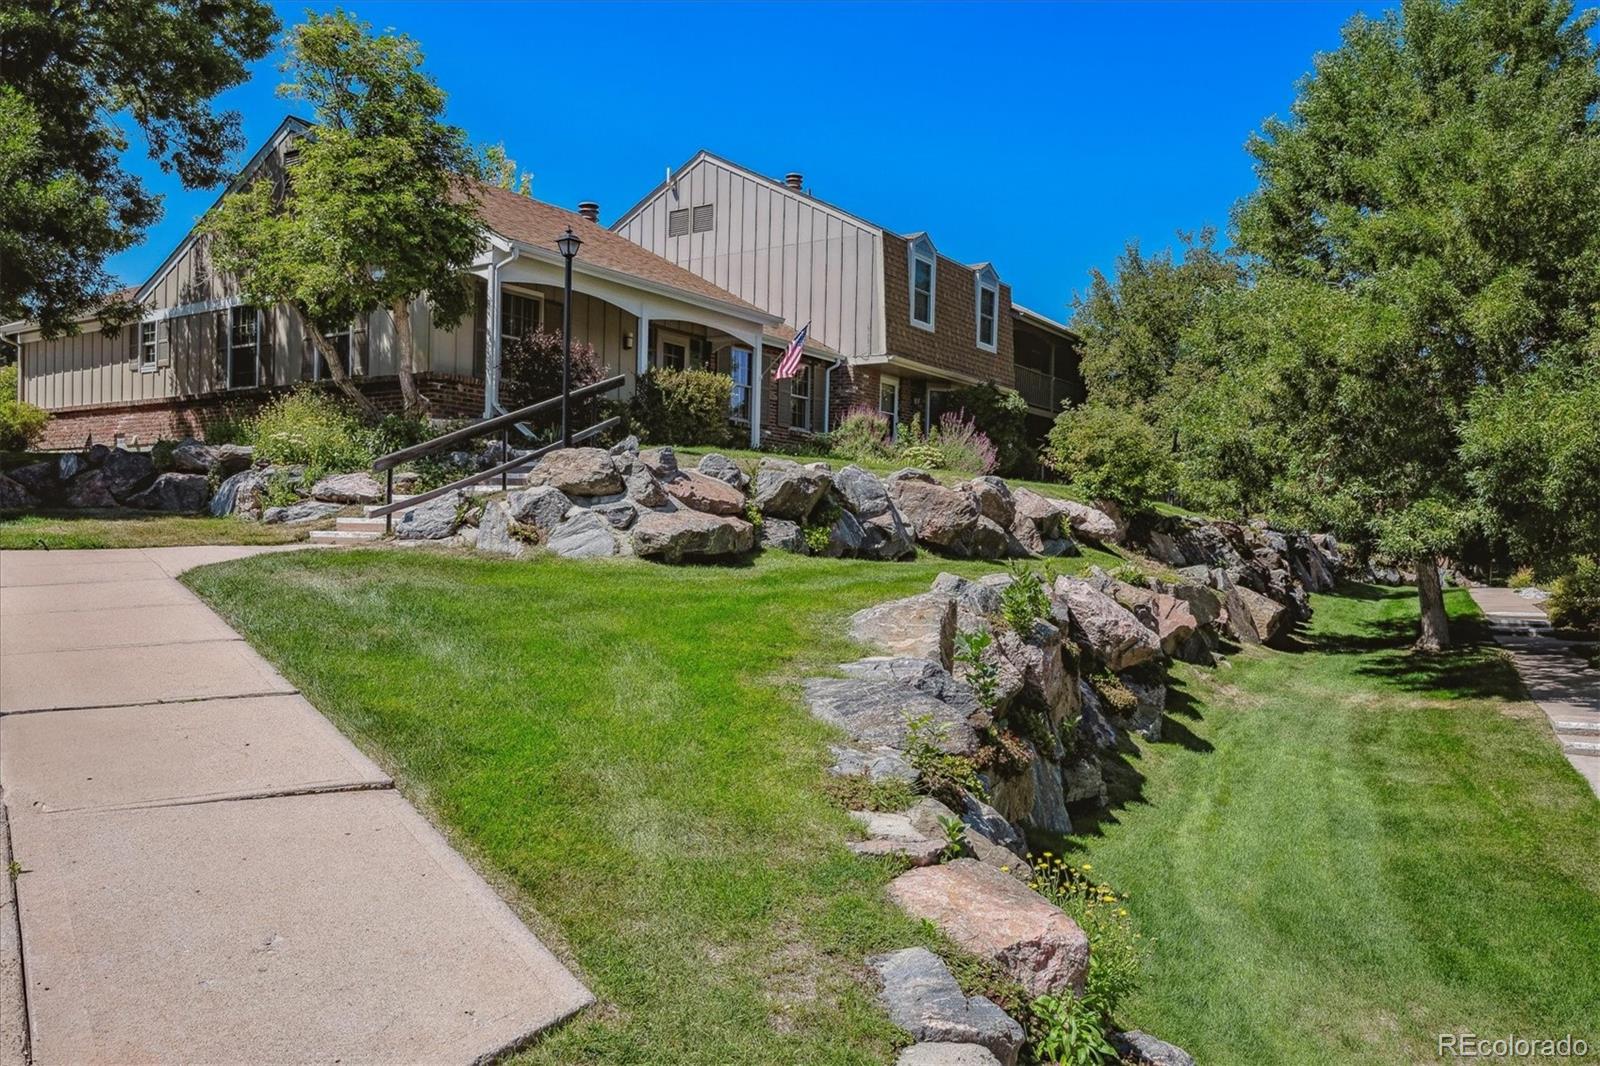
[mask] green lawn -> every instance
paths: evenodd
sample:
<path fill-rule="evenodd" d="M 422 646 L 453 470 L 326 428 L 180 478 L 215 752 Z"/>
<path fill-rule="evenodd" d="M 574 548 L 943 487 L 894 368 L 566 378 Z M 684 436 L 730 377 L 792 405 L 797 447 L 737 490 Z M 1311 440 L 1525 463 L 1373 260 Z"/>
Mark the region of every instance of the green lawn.
<path fill-rule="evenodd" d="M 234 544 L 252 545 L 287 543 L 306 539 L 310 526 L 266 525 L 234 517 L 185 516 L 109 510 L 28 514 L 0 515 L 0 549 L 30 549 L 115 548 Z"/>
<path fill-rule="evenodd" d="M 932 937 L 882 902 L 888 869 L 843 851 L 850 823 L 821 793 L 829 731 L 799 708 L 793 680 L 852 654 L 838 624 L 848 610 L 924 589 L 940 568 L 979 574 L 993 566 L 927 559 L 900 565 L 766 555 L 747 566 L 669 568 L 638 562 L 488 561 L 449 553 L 359 551 L 273 555 L 192 571 L 185 577 L 397 780 L 589 981 L 602 1003 L 520 1057 L 536 1063 L 885 1062 L 895 1038 L 861 979 L 866 954 Z M 1118 806 L 1067 844 L 1131 896 L 1136 920 L 1156 941 L 1144 990 L 1123 1010 L 1124 1020 L 1189 1047 L 1202 1062 L 1408 1062 L 1431 1057 L 1435 1030 L 1600 1033 L 1600 807 L 1561 758 L 1543 722 L 1514 700 L 1515 684 L 1498 653 L 1474 650 L 1419 664 L 1405 652 L 1415 601 L 1404 593 L 1363 589 L 1348 597 L 1321 596 L 1311 645 L 1297 653 L 1252 650 L 1213 672 L 1179 668 L 1169 740 L 1142 748 L 1115 777 Z M 1114 560 L 1097 552 L 1066 568 Z"/>
<path fill-rule="evenodd" d="M 1144 746 L 1118 776 L 1119 805 L 1069 843 L 1069 850 L 1132 897 L 1134 914 L 1155 945 L 1143 991 L 1126 1005 L 1127 1020 L 1182 1045 L 1204 1063 L 1406 1063 L 1435 1059 L 1437 1032 L 1575 1034 L 1600 1047 L 1600 804 L 1562 756 L 1542 715 L 1526 703 L 1511 667 L 1498 652 L 1479 646 L 1428 659 L 1409 654 L 1417 604 L 1412 591 L 1361 587 L 1353 597 L 1317 596 L 1309 646 L 1298 654 L 1251 650 L 1215 672 L 1180 666 L 1169 742 Z M 1476 610 L 1465 591 L 1452 591 L 1450 610 L 1468 637 L 1477 637 Z"/>

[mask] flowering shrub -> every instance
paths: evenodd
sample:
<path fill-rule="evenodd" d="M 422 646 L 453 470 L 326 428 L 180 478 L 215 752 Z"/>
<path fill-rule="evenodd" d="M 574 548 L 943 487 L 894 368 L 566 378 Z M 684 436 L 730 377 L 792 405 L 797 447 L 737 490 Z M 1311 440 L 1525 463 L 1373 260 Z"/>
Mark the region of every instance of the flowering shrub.
<path fill-rule="evenodd" d="M 894 446 L 890 439 L 890 423 L 887 415 L 870 406 L 858 405 L 847 410 L 835 429 L 828 436 L 829 453 L 845 459 L 856 461 L 886 460 L 894 454 Z"/>
<path fill-rule="evenodd" d="M 993 473 L 998 464 L 997 451 L 990 439 L 964 411 L 950 411 L 941 416 L 938 426 L 928 439 L 942 454 L 944 468 L 973 475 Z"/>
<path fill-rule="evenodd" d="M 305 476 L 308 483 L 327 473 L 347 472 L 369 467 L 374 457 L 371 433 L 351 407 L 328 393 L 312 388 L 298 388 L 273 400 L 261 409 L 249 430 L 250 442 L 255 446 L 257 458 L 276 464 L 302 464 L 307 468 Z"/>

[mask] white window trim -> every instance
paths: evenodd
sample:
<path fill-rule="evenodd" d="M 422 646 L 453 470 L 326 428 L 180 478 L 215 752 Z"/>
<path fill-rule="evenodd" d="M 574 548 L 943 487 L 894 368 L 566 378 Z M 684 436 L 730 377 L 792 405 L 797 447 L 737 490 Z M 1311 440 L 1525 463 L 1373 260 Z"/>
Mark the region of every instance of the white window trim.
<path fill-rule="evenodd" d="M 879 413 L 890 415 L 890 433 L 891 439 L 897 436 L 900 421 L 901 395 L 901 381 L 897 375 L 882 374 L 879 380 L 877 406 Z M 884 411 L 882 407 L 882 392 L 885 386 L 891 386 L 894 391 L 894 411 Z"/>
<path fill-rule="evenodd" d="M 975 339 L 977 347 L 988 352 L 996 352 L 998 347 L 999 322 L 1000 312 L 998 277 L 991 268 L 975 274 Z M 985 343 L 982 337 L 983 314 L 982 309 L 982 298 L 985 291 L 993 293 L 993 308 L 992 325 L 993 333 L 991 342 Z"/>
<path fill-rule="evenodd" d="M 789 400 L 790 408 L 788 414 L 790 424 L 788 428 L 794 431 L 809 434 L 814 433 L 814 421 L 812 415 L 813 388 L 814 384 L 813 377 L 815 368 L 813 364 L 802 361 L 799 369 L 794 377 L 790 379 Z M 802 426 L 793 423 L 794 400 L 804 400 L 805 422 Z M 795 384 L 803 380 L 806 386 L 803 392 L 796 392 Z"/>
<path fill-rule="evenodd" d="M 665 369 L 664 348 L 668 343 L 683 347 L 684 352 L 684 369 L 691 369 L 691 339 L 688 334 L 657 328 L 656 333 L 656 343 L 653 355 L 655 369 Z"/>
<path fill-rule="evenodd" d="M 245 385 L 236 384 L 233 379 L 234 361 L 233 354 L 236 347 L 233 342 L 233 316 L 239 311 L 251 309 L 244 305 L 236 304 L 227 310 L 227 364 L 228 390 L 261 387 L 261 372 L 260 359 L 262 339 L 264 328 L 264 315 L 260 308 L 253 309 L 255 318 L 255 329 L 253 351 L 254 381 Z"/>
<path fill-rule="evenodd" d="M 935 332 L 937 297 L 937 253 L 931 242 L 924 238 L 920 238 L 909 245 L 908 260 L 908 313 L 911 324 L 915 327 L 930 332 Z M 919 261 L 927 263 L 930 267 L 929 274 L 928 307 L 929 317 L 925 323 L 915 316 L 916 280 L 916 268 Z"/>
<path fill-rule="evenodd" d="M 160 359 L 160 347 L 163 341 L 161 322 L 140 322 L 139 352 L 140 356 L 138 369 L 140 373 L 154 373 L 159 369 Z M 144 329 L 148 326 L 151 331 L 151 338 L 148 342 L 144 338 Z M 148 349 L 148 358 L 145 357 Z"/>
<path fill-rule="evenodd" d="M 730 378 L 734 381 L 736 390 L 742 383 L 745 394 L 745 401 L 742 415 L 730 398 L 730 420 L 741 425 L 750 423 L 750 410 L 753 405 L 753 378 L 755 371 L 755 354 L 748 346 L 734 345 L 729 348 L 728 365 Z M 735 355 L 741 352 L 745 353 L 745 381 L 741 383 L 734 374 Z"/>

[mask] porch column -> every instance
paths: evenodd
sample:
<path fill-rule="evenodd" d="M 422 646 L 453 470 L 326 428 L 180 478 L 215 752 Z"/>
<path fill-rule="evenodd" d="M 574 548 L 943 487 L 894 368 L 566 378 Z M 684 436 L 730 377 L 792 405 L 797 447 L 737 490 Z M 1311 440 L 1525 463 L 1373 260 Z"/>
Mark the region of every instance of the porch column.
<path fill-rule="evenodd" d="M 650 320 L 647 312 L 641 310 L 639 315 L 636 340 L 636 375 L 643 375 L 648 371 L 650 358 L 649 340 Z"/>
<path fill-rule="evenodd" d="M 500 367 L 501 341 L 500 288 L 499 265 L 491 251 L 486 298 L 486 344 L 483 418 L 487 419 L 496 416 Z"/>
<path fill-rule="evenodd" d="M 764 370 L 764 349 L 761 333 L 757 332 L 752 343 L 752 360 L 750 388 L 751 392 L 750 439 L 750 447 L 755 450 L 761 449 L 761 425 Z"/>

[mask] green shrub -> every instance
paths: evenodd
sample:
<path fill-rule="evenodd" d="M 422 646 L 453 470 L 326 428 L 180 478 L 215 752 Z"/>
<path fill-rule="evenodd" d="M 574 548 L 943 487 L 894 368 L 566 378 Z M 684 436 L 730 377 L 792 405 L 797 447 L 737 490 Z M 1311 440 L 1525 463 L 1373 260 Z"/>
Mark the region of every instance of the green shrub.
<path fill-rule="evenodd" d="M 963 806 L 963 794 L 968 793 L 981 799 L 987 797 L 972 759 L 949 753 L 938 747 L 946 728 L 935 726 L 928 715 L 911 718 L 907 723 L 906 760 L 918 773 L 918 783 L 923 792 L 954 808 Z"/>
<path fill-rule="evenodd" d="M 1535 580 L 1533 571 L 1531 567 L 1524 566 L 1515 571 L 1509 578 L 1507 582 L 1507 588 L 1514 590 L 1518 590 L 1533 587 Z"/>
<path fill-rule="evenodd" d="M 166 440 L 158 440 L 152 446 L 150 454 L 154 470 L 159 473 L 171 470 L 173 465 L 173 455 L 177 442 Z"/>
<path fill-rule="evenodd" d="M 918 423 L 902 423 L 897 432 L 894 459 L 901 464 L 922 469 L 946 469 L 971 476 L 993 472 L 996 462 L 995 448 L 988 439 L 971 421 L 959 412 L 947 412 L 930 432 L 925 434 Z"/>
<path fill-rule="evenodd" d="M 50 416 L 41 408 L 18 400 L 18 368 L 14 366 L 0 367 L 0 451 L 26 451 L 41 437 Z"/>
<path fill-rule="evenodd" d="M 1012 571 L 1013 581 L 1002 590 L 1000 612 L 1007 625 L 1018 634 L 1029 634 L 1037 622 L 1049 616 L 1051 609 L 1049 594 L 1038 576 L 1025 567 L 1013 566 Z"/>
<path fill-rule="evenodd" d="M 730 439 L 729 417 L 733 382 L 729 376 L 708 371 L 661 369 L 648 372 L 638 378 L 630 411 L 632 427 L 647 443 L 687 446 L 703 445 L 722 446 Z"/>
<path fill-rule="evenodd" d="M 1009 475 L 1023 474 L 1031 463 L 1027 438 L 1026 422 L 1028 411 L 1027 403 L 1018 392 L 987 382 L 953 390 L 948 397 L 947 410 L 963 412 L 993 445 L 997 455 L 996 472 Z"/>
<path fill-rule="evenodd" d="M 304 464 L 308 482 L 328 473 L 347 472 L 369 468 L 374 457 L 370 433 L 352 409 L 331 395 L 311 388 L 298 388 L 275 399 L 262 408 L 254 423 L 251 435 L 257 458 L 277 464 Z"/>
<path fill-rule="evenodd" d="M 894 455 L 895 449 L 890 437 L 890 421 L 887 415 L 868 405 L 857 405 L 848 409 L 837 425 L 826 437 L 828 452 L 843 459 L 857 462 L 886 461 Z"/>
<path fill-rule="evenodd" d="M 1559 628 L 1593 631 L 1600 630 L 1600 560 L 1590 557 L 1581 557 L 1575 560 L 1572 570 L 1554 580 L 1549 590 L 1549 597 L 1544 604 L 1552 623 Z"/>
<path fill-rule="evenodd" d="M 987 658 L 985 654 L 992 643 L 992 634 L 983 628 L 958 632 L 956 640 L 955 661 L 964 667 L 963 681 L 972 689 L 981 708 L 992 711 L 998 699 L 997 693 L 999 672 L 997 664 Z"/>
<path fill-rule="evenodd" d="M 1146 578 L 1143 571 L 1131 564 L 1123 563 L 1109 570 L 1109 576 L 1118 581 L 1140 587 L 1144 587 Z"/>
<path fill-rule="evenodd" d="M 1075 486 L 1094 500 L 1107 500 L 1133 510 L 1165 495 L 1177 474 L 1169 446 L 1152 427 L 1133 412 L 1097 404 L 1064 410 L 1050 430 L 1044 452 L 1045 463 L 1074 482 Z"/>
<path fill-rule="evenodd" d="M 426 418 L 390 413 L 366 429 L 368 446 L 374 456 L 383 455 L 422 443 L 438 435 Z"/>
<path fill-rule="evenodd" d="M 301 498 L 298 479 L 283 471 L 277 471 L 267 478 L 260 492 L 260 501 L 263 508 L 286 507 L 297 503 Z"/>
<path fill-rule="evenodd" d="M 1088 996 L 1076 997 L 1069 993 L 1063 996 L 1043 995 L 1035 998 L 1030 1005 L 1030 1022 L 1029 1040 L 1036 1062 L 1058 1066 L 1098 1066 L 1118 1061 L 1118 1055 L 1108 1036 L 1105 1022 L 1098 1007 Z"/>

